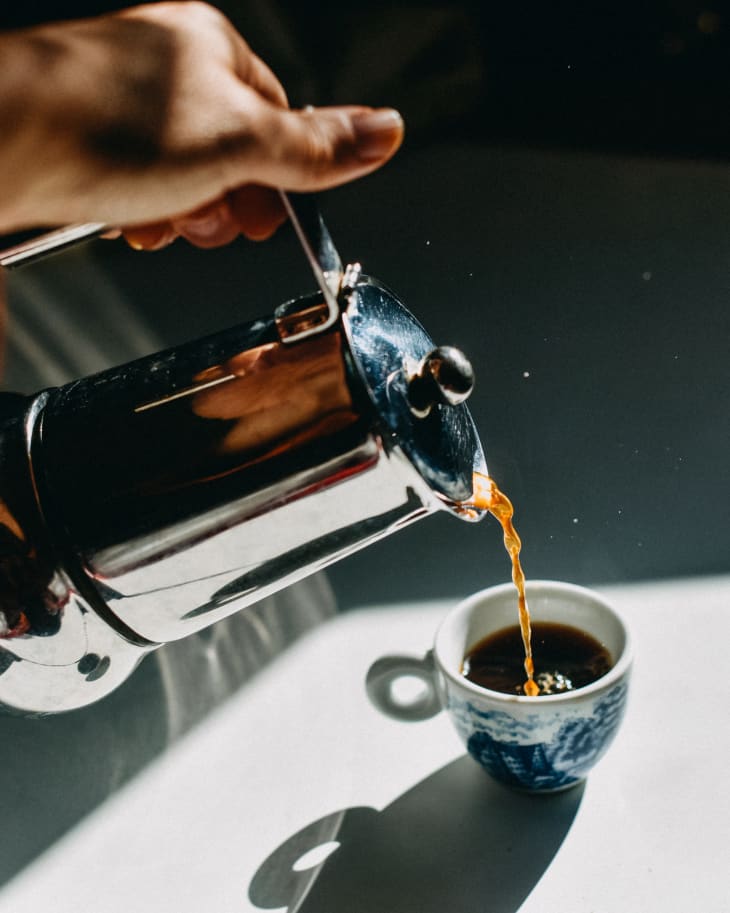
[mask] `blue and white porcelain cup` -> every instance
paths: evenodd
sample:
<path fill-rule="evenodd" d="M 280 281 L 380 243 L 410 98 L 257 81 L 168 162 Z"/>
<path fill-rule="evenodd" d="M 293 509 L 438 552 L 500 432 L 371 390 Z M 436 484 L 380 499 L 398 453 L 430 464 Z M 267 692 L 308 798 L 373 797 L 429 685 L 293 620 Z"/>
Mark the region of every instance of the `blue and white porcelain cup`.
<path fill-rule="evenodd" d="M 560 791 L 582 782 L 613 740 L 625 711 L 632 660 L 630 633 L 618 613 L 602 596 L 584 587 L 556 581 L 528 581 L 526 590 L 531 620 L 571 625 L 593 636 L 607 649 L 613 662 L 609 671 L 589 684 L 571 691 L 533 698 L 486 689 L 466 679 L 460 670 L 466 653 L 486 637 L 517 622 L 517 594 L 512 583 L 493 587 L 470 596 L 449 612 L 437 632 L 433 649 L 424 657 L 388 656 L 374 662 L 367 675 L 367 691 L 374 704 L 387 715 L 406 721 L 424 720 L 445 708 L 471 756 L 496 779 L 513 788 L 536 793 Z M 421 687 L 415 700 L 398 699 L 400 680 L 419 678 Z M 538 647 L 532 646 L 536 667 L 539 671 Z"/>

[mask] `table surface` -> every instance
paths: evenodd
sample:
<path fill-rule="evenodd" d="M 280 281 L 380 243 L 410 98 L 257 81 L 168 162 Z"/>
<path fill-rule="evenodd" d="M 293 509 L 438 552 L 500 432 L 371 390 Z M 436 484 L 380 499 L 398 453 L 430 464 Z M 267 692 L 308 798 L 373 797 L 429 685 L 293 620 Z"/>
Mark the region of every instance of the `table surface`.
<path fill-rule="evenodd" d="M 43 910 L 161 911 L 256 911 L 454 913 L 477 910 L 492 913 L 632 913 L 730 912 L 727 866 L 730 856 L 730 779 L 727 774 L 730 739 L 725 658 L 730 632 L 730 576 L 600 588 L 625 615 L 635 638 L 636 661 L 628 714 L 613 746 L 583 786 L 551 797 L 527 797 L 494 784 L 467 755 L 445 715 L 408 725 L 385 718 L 370 706 L 362 683 L 370 663 L 386 653 L 424 651 L 454 600 L 373 607 L 343 614 L 310 631 L 8 883 L 0 893 L 0 909 L 20 913 Z"/>

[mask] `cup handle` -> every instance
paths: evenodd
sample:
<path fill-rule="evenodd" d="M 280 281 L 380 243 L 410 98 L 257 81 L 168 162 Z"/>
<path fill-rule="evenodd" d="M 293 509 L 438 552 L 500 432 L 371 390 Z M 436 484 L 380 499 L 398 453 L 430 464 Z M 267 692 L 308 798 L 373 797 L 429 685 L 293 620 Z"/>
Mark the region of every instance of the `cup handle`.
<path fill-rule="evenodd" d="M 400 655 L 386 656 L 377 660 L 370 666 L 366 678 L 366 689 L 369 698 L 376 708 L 386 715 L 405 722 L 414 722 L 428 719 L 439 713 L 442 707 L 436 684 L 436 672 L 432 650 L 424 656 L 420 657 Z M 400 679 L 418 679 L 424 686 L 416 696 L 411 698 L 401 698 L 394 687 Z"/>

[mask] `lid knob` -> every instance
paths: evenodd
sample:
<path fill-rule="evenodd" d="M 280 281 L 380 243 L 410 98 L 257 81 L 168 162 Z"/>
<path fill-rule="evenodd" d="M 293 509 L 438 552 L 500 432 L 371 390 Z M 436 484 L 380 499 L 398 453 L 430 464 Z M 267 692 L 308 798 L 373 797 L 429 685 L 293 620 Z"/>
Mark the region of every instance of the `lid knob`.
<path fill-rule="evenodd" d="M 460 350 L 450 346 L 442 346 L 434 349 L 423 358 L 416 373 L 408 381 L 408 400 L 412 410 L 417 416 L 422 417 L 428 414 L 434 404 L 457 405 L 465 401 L 472 392 L 474 384 L 474 372 L 470 362 Z"/>

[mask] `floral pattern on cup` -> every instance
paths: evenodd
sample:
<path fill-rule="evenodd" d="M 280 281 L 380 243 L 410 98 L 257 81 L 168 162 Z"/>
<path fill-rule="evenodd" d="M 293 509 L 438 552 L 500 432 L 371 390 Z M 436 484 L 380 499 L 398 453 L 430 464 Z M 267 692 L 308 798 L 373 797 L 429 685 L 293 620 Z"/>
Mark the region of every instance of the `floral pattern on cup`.
<path fill-rule="evenodd" d="M 618 729 L 624 714 L 628 689 L 625 683 L 620 684 L 597 700 L 590 715 L 579 713 L 568 719 L 555 720 L 553 725 L 540 714 L 532 714 L 521 724 L 504 711 L 482 711 L 470 702 L 451 700 L 448 705 L 453 721 L 471 756 L 496 779 L 514 788 L 536 791 L 551 791 L 566 788 L 582 780 L 608 747 Z M 544 734 L 544 741 L 537 738 L 538 734 Z"/>

